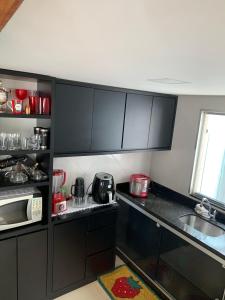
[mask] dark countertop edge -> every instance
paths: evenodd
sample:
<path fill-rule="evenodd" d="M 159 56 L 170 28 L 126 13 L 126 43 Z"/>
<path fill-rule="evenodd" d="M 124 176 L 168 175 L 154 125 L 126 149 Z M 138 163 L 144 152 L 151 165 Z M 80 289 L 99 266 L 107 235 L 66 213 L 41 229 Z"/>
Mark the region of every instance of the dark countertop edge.
<path fill-rule="evenodd" d="M 185 236 L 189 239 L 198 244 L 203 248 L 212 253 L 223 260 L 224 261 L 220 263 L 225 263 L 225 255 L 224 255 L 213 248 L 209 246 L 203 242 L 193 236 L 192 235 L 176 226 L 165 219 L 154 213 L 150 212 L 143 207 L 134 197 L 132 200 L 132 196 L 129 195 L 125 192 L 121 191 L 117 189 L 116 193 L 121 196 L 125 198 L 137 206 L 142 210 L 151 216 L 152 216 L 160 221 L 173 229 L 179 233 Z M 195 200 L 190 199 L 193 201 Z"/>
<path fill-rule="evenodd" d="M 105 206 L 103 206 L 92 208 L 88 208 L 84 210 L 76 212 L 70 213 L 66 213 L 61 215 L 53 216 L 52 217 L 52 224 L 56 224 L 54 225 L 61 223 L 74 220 L 75 219 L 81 218 L 87 216 L 85 217 L 92 215 L 102 212 L 110 210 L 114 210 L 117 209 L 118 205 L 117 203 L 113 203 L 113 204 Z"/>

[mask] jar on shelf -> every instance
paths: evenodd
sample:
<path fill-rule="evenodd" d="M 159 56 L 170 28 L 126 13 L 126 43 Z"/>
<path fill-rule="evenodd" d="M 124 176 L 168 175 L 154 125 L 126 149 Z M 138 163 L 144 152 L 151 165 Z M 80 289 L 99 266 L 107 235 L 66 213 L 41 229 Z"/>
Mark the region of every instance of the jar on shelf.
<path fill-rule="evenodd" d="M 8 93 L 6 89 L 6 88 L 3 87 L 3 83 L 0 79 L 0 113 L 5 113 L 6 111 L 6 104 L 8 97 Z"/>

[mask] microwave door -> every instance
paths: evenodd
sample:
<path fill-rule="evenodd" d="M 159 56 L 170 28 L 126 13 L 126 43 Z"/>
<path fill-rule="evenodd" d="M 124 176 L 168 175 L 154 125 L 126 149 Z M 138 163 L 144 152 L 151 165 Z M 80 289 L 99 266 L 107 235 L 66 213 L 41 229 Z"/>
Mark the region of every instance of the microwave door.
<path fill-rule="evenodd" d="M 27 209 L 28 203 L 32 200 L 30 199 L 23 199 L 23 200 L 12 202 L 6 203 L 2 205 L 0 200 L 0 231 L 25 225 L 33 222 L 31 221 L 33 220 L 29 220 L 27 214 Z"/>

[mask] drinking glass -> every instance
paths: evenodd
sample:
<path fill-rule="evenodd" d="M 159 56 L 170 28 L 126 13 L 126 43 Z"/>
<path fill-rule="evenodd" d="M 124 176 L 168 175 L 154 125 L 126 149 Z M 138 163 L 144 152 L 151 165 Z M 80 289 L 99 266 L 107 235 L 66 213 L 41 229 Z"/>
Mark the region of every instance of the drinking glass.
<path fill-rule="evenodd" d="M 5 133 L 0 133 L 0 150 L 6 150 L 7 148 L 7 134 Z"/>
<path fill-rule="evenodd" d="M 14 133 L 10 133 L 7 135 L 8 139 L 8 150 L 16 150 L 16 142 L 15 135 Z"/>
<path fill-rule="evenodd" d="M 28 137 L 27 144 L 28 149 L 33 150 L 39 150 L 40 148 L 40 141 L 41 143 L 40 135 L 36 134 L 37 135 L 34 135 L 29 138 Z"/>
<path fill-rule="evenodd" d="M 19 133 L 14 133 L 15 144 L 16 150 L 20 150 L 21 148 L 21 134 Z"/>

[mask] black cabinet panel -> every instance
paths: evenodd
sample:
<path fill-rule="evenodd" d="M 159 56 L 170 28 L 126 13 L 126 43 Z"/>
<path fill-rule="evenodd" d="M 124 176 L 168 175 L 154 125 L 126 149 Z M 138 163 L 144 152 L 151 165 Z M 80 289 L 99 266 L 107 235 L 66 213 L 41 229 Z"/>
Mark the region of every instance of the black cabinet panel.
<path fill-rule="evenodd" d="M 94 102 L 93 121 L 92 138 L 92 142 L 91 149 L 95 151 L 121 150 L 122 138 L 123 127 L 125 104 L 126 94 L 124 93 L 102 90 L 95 90 L 94 95 Z"/>
<path fill-rule="evenodd" d="M 152 101 L 153 97 L 144 95 L 134 94 L 128 93 L 127 96 L 126 109 L 124 129 L 123 140 L 123 150 L 134 149 L 146 149 L 148 144 L 148 138 L 150 122 L 152 105 Z"/>
<path fill-rule="evenodd" d="M 153 102 L 152 113 L 151 118 L 149 138 L 148 144 L 148 148 L 168 148 L 171 146 L 172 140 L 174 122 L 176 109 L 176 105 L 177 101 L 176 98 L 154 97 Z"/>
<path fill-rule="evenodd" d="M 109 226 L 111 227 L 106 227 L 96 230 L 97 231 L 88 232 L 87 239 L 87 255 L 94 254 L 94 253 L 102 251 L 106 249 L 111 248 L 115 245 L 115 230 L 114 226 Z"/>
<path fill-rule="evenodd" d="M 86 277 L 87 279 L 92 278 L 96 278 L 96 276 L 97 276 L 113 269 L 115 265 L 115 253 L 114 249 L 109 249 L 109 250 L 102 252 L 92 256 L 88 257 L 86 263 Z"/>
<path fill-rule="evenodd" d="M 55 117 L 55 130 L 54 135 L 55 153 L 67 153 L 86 152 L 90 150 L 91 142 L 92 117 L 93 107 L 93 89 L 89 88 L 76 86 L 63 84 L 56 84 L 56 88 L 55 111 L 54 113 Z"/>
<path fill-rule="evenodd" d="M 60 224 L 54 226 L 54 236 L 53 247 L 54 251 L 53 256 L 53 290 L 56 291 L 78 282 L 84 279 L 85 271 L 85 251 L 87 223 L 87 219 L 83 217 L 83 218 L 71 221 L 66 223 Z"/>
<path fill-rule="evenodd" d="M 154 222 L 144 215 L 132 207 L 127 204 L 118 198 L 117 202 L 119 203 L 119 209 L 117 227 L 117 247 L 121 250 L 137 265 L 147 274 L 154 278 L 156 270 L 158 257 L 160 237 L 160 228 L 157 227 L 155 222 Z"/>
<path fill-rule="evenodd" d="M 159 264 L 157 274 L 157 281 L 170 293 L 178 300 L 197 300 L 222 299 L 225 286 L 225 271 L 220 264 L 199 250 L 173 234 L 166 229 L 162 229 L 162 237 L 160 251 Z"/>
<path fill-rule="evenodd" d="M 47 231 L 40 231 L 42 232 L 33 233 L 22 236 L 18 238 L 18 300 L 39 300 L 46 299 L 47 271 Z"/>
<path fill-rule="evenodd" d="M 116 209 L 110 209 L 103 212 L 100 212 L 90 215 L 89 220 L 88 230 L 90 231 L 95 230 L 102 227 L 106 226 L 113 225 L 116 223 L 117 211 Z"/>
<path fill-rule="evenodd" d="M 16 238 L 13 238 L 8 240 L 4 240 L 0 242 L 0 295 L 0 299 L 9 300 L 16 300 L 17 298 L 17 245 Z"/>

